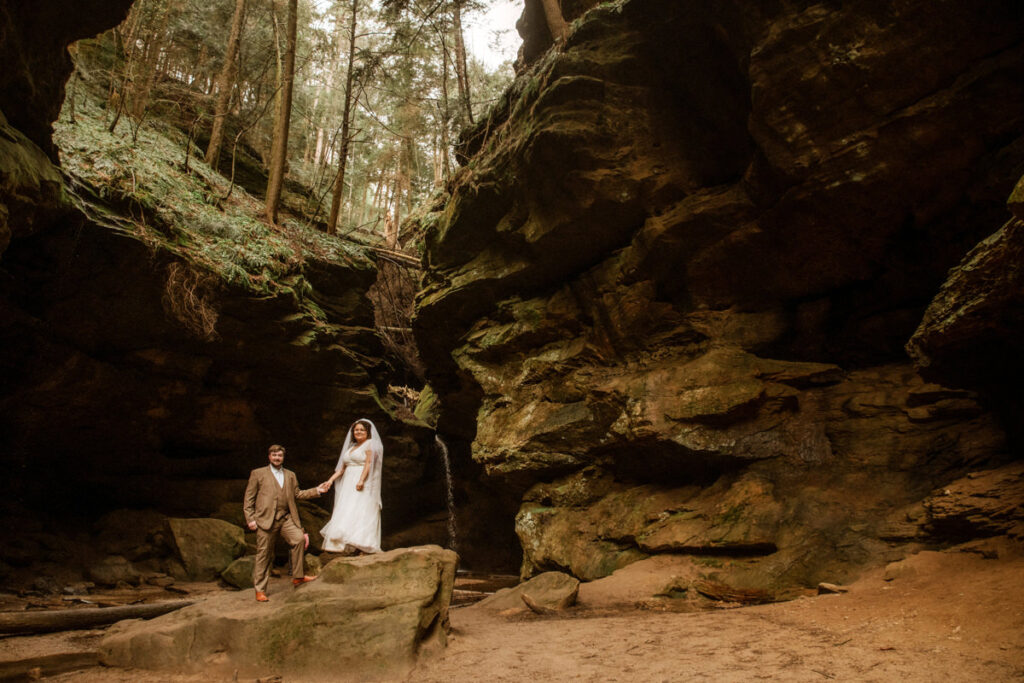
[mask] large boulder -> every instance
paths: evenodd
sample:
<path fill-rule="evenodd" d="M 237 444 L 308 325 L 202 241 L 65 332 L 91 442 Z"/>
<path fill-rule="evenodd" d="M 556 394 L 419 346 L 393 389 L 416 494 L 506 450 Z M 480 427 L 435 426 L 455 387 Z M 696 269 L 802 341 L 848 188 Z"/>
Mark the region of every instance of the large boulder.
<path fill-rule="evenodd" d="M 271 594 L 269 603 L 256 603 L 249 592 L 221 594 L 180 611 L 146 622 L 126 622 L 113 627 L 100 645 L 103 660 L 107 665 L 180 672 L 233 673 L 249 676 L 380 676 L 401 673 L 423 651 L 445 646 L 449 609 L 458 555 L 436 546 L 422 546 L 355 558 L 336 559 L 326 566 L 319 580 L 293 591 Z"/>
<path fill-rule="evenodd" d="M 168 520 L 168 530 L 167 539 L 179 557 L 184 568 L 185 576 L 179 578 L 201 581 L 213 580 L 239 556 L 245 551 L 245 541 L 242 529 L 221 520 L 206 518 L 191 519 L 173 518 Z"/>
<path fill-rule="evenodd" d="M 907 344 L 907 350 L 924 375 L 936 381 L 980 391 L 988 395 L 990 404 L 1003 415 L 1010 431 L 1019 438 L 1023 437 L 1019 417 L 1023 403 L 1019 388 L 1024 378 L 1024 233 L 1024 219 L 1014 216 L 997 231 L 978 243 L 948 275 L 946 280 L 928 307 L 918 328 Z M 1024 191 L 1023 177 L 1009 203 L 1011 209 L 1024 213 L 1018 206 Z"/>

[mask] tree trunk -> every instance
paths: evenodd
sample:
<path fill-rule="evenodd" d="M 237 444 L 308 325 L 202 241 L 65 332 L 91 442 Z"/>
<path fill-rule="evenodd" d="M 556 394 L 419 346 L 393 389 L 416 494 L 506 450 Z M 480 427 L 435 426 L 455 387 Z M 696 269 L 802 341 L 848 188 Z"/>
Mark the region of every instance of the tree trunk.
<path fill-rule="evenodd" d="M 568 33 L 568 25 L 565 21 L 561 10 L 559 0 L 541 0 L 544 11 L 547 24 L 552 38 L 556 43 L 564 41 Z"/>
<path fill-rule="evenodd" d="M 448 61 L 449 53 L 443 31 L 441 36 L 442 50 L 442 72 L 441 76 L 442 98 L 442 112 L 441 141 L 442 167 L 443 179 L 442 184 L 447 184 L 450 174 L 450 169 L 448 159 L 448 152 L 450 143 L 449 136 L 449 130 L 451 119 L 451 114 L 448 90 Z"/>
<path fill-rule="evenodd" d="M 191 605 L 193 601 L 175 601 L 169 602 L 119 606 L 115 607 L 35 611 L 7 612 L 0 614 L 0 635 L 39 633 L 94 628 L 126 619 L 151 618 Z"/>
<path fill-rule="evenodd" d="M 266 218 L 272 223 L 276 223 L 287 157 L 288 141 L 294 73 L 297 31 L 297 0 L 289 0 L 286 34 L 287 44 L 284 59 L 279 115 L 276 120 L 266 198 Z"/>
<path fill-rule="evenodd" d="M 337 230 L 337 224 L 341 201 L 344 191 L 344 183 L 350 136 L 352 97 L 354 74 L 354 58 L 357 22 L 358 0 L 352 0 L 351 11 L 345 95 L 342 116 L 341 144 L 339 153 L 338 172 L 335 178 L 331 209 L 327 227 L 328 234 L 335 234 Z"/>
<path fill-rule="evenodd" d="M 352 220 L 352 216 L 354 209 L 354 198 L 355 178 L 354 174 L 349 183 L 348 202 L 348 222 L 351 226 Z"/>
<path fill-rule="evenodd" d="M 461 8 L 462 0 L 454 0 L 453 5 L 453 15 L 455 46 L 455 62 L 460 100 L 470 124 L 474 122 L 471 103 L 466 51 L 461 20 Z"/>
<path fill-rule="evenodd" d="M 69 81 L 67 101 L 68 115 L 69 123 L 74 124 L 76 123 L 75 113 L 76 95 L 77 84 L 79 79 L 77 65 L 73 71 Z"/>
<path fill-rule="evenodd" d="M 240 46 L 241 32 L 244 21 L 246 0 L 236 0 L 235 9 L 222 68 L 217 81 L 217 97 L 211 134 L 205 158 L 207 164 L 214 168 L 218 165 L 223 138 L 224 125 L 234 85 L 237 62 Z"/>
<path fill-rule="evenodd" d="M 331 51 L 325 83 L 321 86 L 313 107 L 314 125 L 316 129 L 316 148 L 313 158 L 313 163 L 319 165 L 324 162 L 326 147 L 325 131 L 327 111 L 331 108 L 334 101 L 334 82 L 344 44 L 344 36 L 343 25 L 344 19 L 343 12 L 339 6 L 334 17 L 335 42 Z"/>
<path fill-rule="evenodd" d="M 378 174 L 378 176 L 372 201 L 372 209 L 376 210 L 380 206 L 384 191 L 384 183 L 385 185 L 383 169 Z"/>
<path fill-rule="evenodd" d="M 141 83 L 134 94 L 132 113 L 136 120 L 141 120 L 148 106 L 150 94 L 156 82 L 159 69 L 159 63 L 163 52 L 172 13 L 171 2 L 165 2 L 162 12 L 159 17 L 156 26 L 148 39 L 143 61 L 139 66 L 139 75 Z"/>
<path fill-rule="evenodd" d="M 319 165 L 323 160 L 325 152 L 325 132 L 322 127 L 318 127 L 316 131 L 316 140 L 315 151 L 313 159 L 314 164 Z"/>

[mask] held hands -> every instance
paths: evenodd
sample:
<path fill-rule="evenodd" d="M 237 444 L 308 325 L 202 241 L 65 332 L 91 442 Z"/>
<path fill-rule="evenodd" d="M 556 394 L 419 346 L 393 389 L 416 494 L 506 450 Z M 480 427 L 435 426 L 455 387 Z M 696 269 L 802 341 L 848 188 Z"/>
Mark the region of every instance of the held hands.
<path fill-rule="evenodd" d="M 316 487 L 318 492 L 322 495 L 329 491 L 333 483 L 329 481 L 325 481 L 320 484 Z"/>

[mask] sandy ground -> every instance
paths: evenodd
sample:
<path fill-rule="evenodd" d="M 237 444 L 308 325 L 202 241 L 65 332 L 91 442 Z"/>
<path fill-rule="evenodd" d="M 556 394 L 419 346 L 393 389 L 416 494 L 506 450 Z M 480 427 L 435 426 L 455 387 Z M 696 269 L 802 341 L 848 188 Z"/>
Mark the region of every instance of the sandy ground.
<path fill-rule="evenodd" d="M 500 681 L 667 681 L 690 680 L 738 681 L 759 680 L 812 681 L 838 680 L 875 681 L 1004 681 L 1024 679 L 1024 560 L 985 560 L 974 554 L 924 552 L 908 560 L 906 573 L 886 582 L 880 569 L 855 583 L 848 594 L 810 597 L 780 604 L 687 614 L 644 610 L 618 614 L 578 614 L 574 617 L 499 616 L 470 607 L 452 612 L 453 632 L 443 658 L 420 664 L 407 679 L 413 681 L 483 680 Z"/>
<path fill-rule="evenodd" d="M 866 575 L 845 594 L 808 597 L 780 604 L 690 613 L 672 612 L 672 601 L 642 609 L 573 609 L 555 616 L 492 613 L 475 606 L 451 610 L 452 631 L 444 654 L 420 663 L 403 679 L 409 681 L 669 681 L 692 680 L 737 681 L 762 680 L 805 681 L 1024 681 L 1024 558 L 985 559 L 970 552 L 923 552 L 907 560 L 904 572 L 885 582 L 882 569 Z M 98 681 L 213 681 L 217 678 L 95 668 L 46 679 L 79 683 Z M 339 672 L 338 680 L 359 680 Z M 74 636 L 84 642 L 85 634 Z"/>

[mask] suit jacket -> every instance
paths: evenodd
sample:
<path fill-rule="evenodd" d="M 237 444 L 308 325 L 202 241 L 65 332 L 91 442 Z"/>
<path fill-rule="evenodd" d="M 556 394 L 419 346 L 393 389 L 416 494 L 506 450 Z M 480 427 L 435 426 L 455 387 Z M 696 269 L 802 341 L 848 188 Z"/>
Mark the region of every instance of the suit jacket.
<path fill-rule="evenodd" d="M 275 495 L 280 489 L 269 464 L 263 467 L 252 470 L 245 492 L 243 507 L 246 522 L 255 521 L 259 528 L 266 531 L 272 527 L 276 510 Z M 302 529 L 295 499 L 306 499 L 318 496 L 320 492 L 315 488 L 299 490 L 296 476 L 291 470 L 283 469 L 284 478 L 283 489 L 286 501 L 293 523 Z"/>

